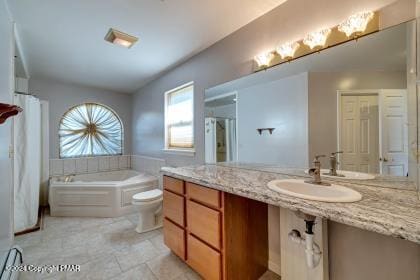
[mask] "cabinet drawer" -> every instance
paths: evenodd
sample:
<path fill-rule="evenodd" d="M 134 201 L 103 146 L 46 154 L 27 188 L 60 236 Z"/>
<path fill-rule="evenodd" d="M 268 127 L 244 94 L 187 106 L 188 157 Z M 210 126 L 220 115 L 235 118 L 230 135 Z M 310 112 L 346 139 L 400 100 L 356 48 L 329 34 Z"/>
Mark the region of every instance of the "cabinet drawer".
<path fill-rule="evenodd" d="M 170 177 L 166 176 L 164 176 L 163 179 L 163 183 L 164 189 L 169 190 L 176 193 L 183 195 L 185 193 L 184 190 L 184 181 Z"/>
<path fill-rule="evenodd" d="M 187 225 L 188 229 L 191 233 L 199 238 L 217 249 L 221 250 L 221 214 L 220 212 L 207 207 L 192 201 L 188 200 L 187 203 Z"/>
<path fill-rule="evenodd" d="M 187 263 L 202 276 L 205 280 L 217 280 L 221 279 L 222 271 L 221 258 L 221 254 L 200 241 L 192 236 L 188 234 L 187 246 L 188 250 L 187 255 Z"/>
<path fill-rule="evenodd" d="M 169 247 L 174 253 L 184 260 L 185 260 L 185 231 L 181 228 L 174 224 L 170 221 L 166 219 L 164 219 L 163 231 L 164 235 L 164 241 L 165 245 Z"/>
<path fill-rule="evenodd" d="M 167 218 L 174 222 L 183 227 L 185 226 L 184 211 L 184 197 L 179 195 L 174 194 L 165 190 L 163 194 L 163 215 Z"/>
<path fill-rule="evenodd" d="M 220 208 L 221 206 L 221 195 L 220 191 L 204 187 L 192 183 L 186 182 L 187 188 L 187 193 L 189 197 L 190 198 L 194 200 L 216 208 Z"/>

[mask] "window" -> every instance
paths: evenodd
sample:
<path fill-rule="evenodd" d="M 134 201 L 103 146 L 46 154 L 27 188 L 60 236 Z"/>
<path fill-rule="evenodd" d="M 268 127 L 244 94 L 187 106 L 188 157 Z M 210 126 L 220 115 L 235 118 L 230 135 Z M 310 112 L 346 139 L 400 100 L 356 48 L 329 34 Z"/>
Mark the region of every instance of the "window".
<path fill-rule="evenodd" d="M 194 151 L 194 142 L 193 119 L 193 96 L 194 92 L 192 82 L 165 93 L 165 149 L 168 150 Z"/>
<path fill-rule="evenodd" d="M 109 155 L 117 155 L 122 154 L 123 148 L 122 142 L 123 140 L 123 130 L 122 123 L 117 115 L 109 108 L 103 105 L 92 103 L 86 103 L 74 107 L 65 113 L 60 122 L 59 130 L 60 158 Z"/>

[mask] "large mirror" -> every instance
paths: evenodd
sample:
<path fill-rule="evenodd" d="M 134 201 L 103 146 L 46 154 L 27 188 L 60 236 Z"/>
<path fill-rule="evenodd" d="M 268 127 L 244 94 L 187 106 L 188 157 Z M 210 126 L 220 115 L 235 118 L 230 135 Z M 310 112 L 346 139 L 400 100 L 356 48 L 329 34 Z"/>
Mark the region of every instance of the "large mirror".
<path fill-rule="evenodd" d="M 415 60 L 412 50 L 415 39 L 414 23 L 408 22 L 332 48 L 232 81 L 214 87 L 206 90 L 205 105 L 205 154 L 207 163 L 235 163 L 247 166 L 259 165 L 301 169 L 309 168 L 315 155 L 325 155 L 321 160 L 322 167 L 329 171 L 335 155 L 337 159 L 337 170 L 352 171 L 356 174 L 375 174 L 376 179 L 388 176 L 398 177 L 402 180 L 415 180 L 417 145 L 417 112 L 415 82 L 410 77 L 414 70 L 410 68 L 411 62 Z"/>

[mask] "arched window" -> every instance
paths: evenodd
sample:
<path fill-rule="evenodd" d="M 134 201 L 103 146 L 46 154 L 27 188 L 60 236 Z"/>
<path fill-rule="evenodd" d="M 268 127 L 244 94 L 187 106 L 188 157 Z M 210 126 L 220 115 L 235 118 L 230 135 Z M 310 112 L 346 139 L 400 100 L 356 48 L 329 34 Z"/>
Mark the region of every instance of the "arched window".
<path fill-rule="evenodd" d="M 123 131 L 122 122 L 113 110 L 103 105 L 92 103 L 86 103 L 71 108 L 65 113 L 60 122 L 59 130 L 60 158 L 108 155 L 118 155 L 123 153 Z"/>

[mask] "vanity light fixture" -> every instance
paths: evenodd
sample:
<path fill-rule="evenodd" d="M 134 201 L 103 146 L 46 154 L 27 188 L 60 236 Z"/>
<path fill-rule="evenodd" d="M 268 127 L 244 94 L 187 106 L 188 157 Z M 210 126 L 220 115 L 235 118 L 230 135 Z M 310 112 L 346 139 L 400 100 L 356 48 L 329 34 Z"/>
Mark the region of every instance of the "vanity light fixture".
<path fill-rule="evenodd" d="M 307 35 L 305 39 L 304 38 L 303 43 L 313 49 L 316 47 L 321 47 L 325 46 L 326 41 L 328 37 L 331 32 L 331 29 L 329 28 L 318 31 L 314 32 L 313 32 Z"/>
<path fill-rule="evenodd" d="M 362 12 L 355 14 L 351 16 L 345 21 L 338 26 L 338 30 L 345 33 L 347 37 L 351 37 L 351 35 L 364 32 L 366 29 L 368 24 L 372 19 L 374 15 L 374 13 L 370 11 L 366 12 Z"/>
<path fill-rule="evenodd" d="M 131 48 L 138 40 L 138 38 L 134 36 L 125 33 L 112 28 L 110 28 L 104 39 L 107 41 L 116 45 L 122 46 L 126 48 Z"/>
<path fill-rule="evenodd" d="M 265 52 L 258 55 L 254 58 L 258 65 L 258 67 L 262 67 L 263 66 L 265 67 L 269 66 L 270 62 L 274 57 L 274 54 L 271 52 Z"/>
<path fill-rule="evenodd" d="M 292 58 L 299 47 L 301 45 L 297 42 L 288 42 L 277 47 L 276 52 L 280 55 L 282 59 L 288 58 Z"/>

